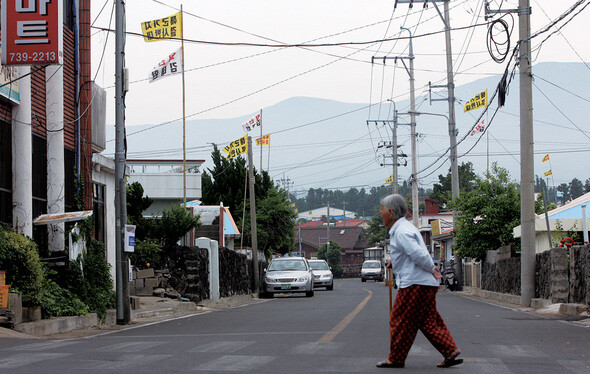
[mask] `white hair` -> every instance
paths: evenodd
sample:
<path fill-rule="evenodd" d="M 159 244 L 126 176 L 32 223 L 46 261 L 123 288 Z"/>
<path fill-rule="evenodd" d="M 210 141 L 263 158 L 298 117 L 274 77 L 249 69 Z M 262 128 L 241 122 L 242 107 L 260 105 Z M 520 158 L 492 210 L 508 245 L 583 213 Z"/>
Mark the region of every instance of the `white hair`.
<path fill-rule="evenodd" d="M 393 219 L 398 219 L 406 216 L 408 210 L 407 205 L 405 199 L 401 195 L 397 194 L 393 194 L 386 196 L 381 199 L 381 205 L 387 210 L 393 210 Z"/>

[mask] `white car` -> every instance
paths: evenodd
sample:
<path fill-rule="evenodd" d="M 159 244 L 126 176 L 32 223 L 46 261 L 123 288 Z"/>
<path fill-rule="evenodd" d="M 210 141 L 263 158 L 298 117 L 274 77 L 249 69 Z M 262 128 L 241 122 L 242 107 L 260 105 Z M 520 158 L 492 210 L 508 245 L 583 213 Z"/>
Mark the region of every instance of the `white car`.
<path fill-rule="evenodd" d="M 313 271 L 314 277 L 314 287 L 324 287 L 328 290 L 333 290 L 333 274 L 330 268 L 325 260 L 308 260 L 309 265 Z"/>
<path fill-rule="evenodd" d="M 262 288 L 262 292 L 261 297 L 272 297 L 276 293 L 304 293 L 308 297 L 314 296 L 313 284 L 314 286 L 313 272 L 305 258 L 299 257 L 283 257 L 272 260 L 265 272 Z"/>
<path fill-rule="evenodd" d="M 362 264 L 361 273 L 361 281 L 365 283 L 367 279 L 371 279 L 375 281 L 384 281 L 384 270 L 380 260 L 367 260 Z"/>

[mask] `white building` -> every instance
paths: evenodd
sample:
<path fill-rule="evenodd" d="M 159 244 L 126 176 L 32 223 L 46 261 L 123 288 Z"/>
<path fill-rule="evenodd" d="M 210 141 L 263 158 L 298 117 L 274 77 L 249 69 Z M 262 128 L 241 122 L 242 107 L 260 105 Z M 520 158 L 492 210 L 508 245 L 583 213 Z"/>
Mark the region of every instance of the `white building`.
<path fill-rule="evenodd" d="M 305 219 L 309 221 L 313 221 L 320 220 L 323 216 L 328 217 L 328 206 L 322 207 L 298 213 L 298 219 Z M 333 207 L 330 207 L 329 210 L 330 219 L 342 220 L 343 219 L 354 219 L 357 213 L 349 210 L 345 210 Z"/>

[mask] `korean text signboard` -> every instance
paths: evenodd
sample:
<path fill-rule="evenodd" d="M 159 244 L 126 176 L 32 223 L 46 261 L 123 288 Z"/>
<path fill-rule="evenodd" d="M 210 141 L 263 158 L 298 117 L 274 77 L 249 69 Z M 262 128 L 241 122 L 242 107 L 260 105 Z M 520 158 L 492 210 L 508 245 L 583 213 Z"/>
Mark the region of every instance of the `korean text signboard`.
<path fill-rule="evenodd" d="M 224 153 L 226 153 L 228 159 L 231 159 L 241 154 L 248 152 L 248 135 L 244 135 L 244 136 L 230 143 L 225 147 L 223 149 Z"/>
<path fill-rule="evenodd" d="M 477 109 L 481 107 L 486 107 L 488 104 L 488 100 L 487 89 L 478 94 L 467 102 L 464 106 L 464 112 L 467 112 L 471 110 Z"/>
<path fill-rule="evenodd" d="M 152 70 L 149 77 L 149 82 L 151 83 L 159 79 L 170 75 L 177 74 L 181 73 L 182 69 L 182 49 L 178 49 L 178 50 L 170 54 L 167 58 L 160 61 Z"/>
<path fill-rule="evenodd" d="M 0 95 L 16 103 L 20 103 L 20 80 L 18 80 L 19 74 L 19 68 L 15 66 L 0 66 Z"/>
<path fill-rule="evenodd" d="M 146 42 L 153 42 L 168 39 L 182 39 L 182 13 L 178 12 L 170 16 L 159 19 L 143 22 L 141 23 L 142 33 Z"/>
<path fill-rule="evenodd" d="M 12 65 L 63 64 L 63 19 L 62 0 L 1 0 L 1 15 L 2 33 L 1 37 L 2 45 L 1 62 L 3 66 Z"/>

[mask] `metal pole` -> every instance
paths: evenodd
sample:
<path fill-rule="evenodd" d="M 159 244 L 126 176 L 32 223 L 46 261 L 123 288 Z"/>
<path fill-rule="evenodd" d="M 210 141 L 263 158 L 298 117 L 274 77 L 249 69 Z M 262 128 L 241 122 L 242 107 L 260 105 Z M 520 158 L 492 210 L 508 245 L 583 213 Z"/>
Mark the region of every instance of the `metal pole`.
<path fill-rule="evenodd" d="M 417 172 L 417 135 L 416 130 L 415 107 L 414 68 L 413 60 L 414 60 L 412 37 L 411 31 L 407 28 L 401 27 L 401 29 L 406 30 L 410 34 L 409 45 L 409 61 L 410 69 L 409 73 L 410 77 L 410 104 L 411 126 L 411 140 L 412 162 L 412 175 L 411 179 L 412 187 L 412 216 L 413 224 L 417 227 L 419 227 L 419 212 Z"/>
<path fill-rule="evenodd" d="M 552 239 L 548 215 L 547 204 L 547 188 L 545 185 L 545 189 L 543 192 L 543 198 L 545 217 L 547 230 L 549 245 L 549 249 L 553 248 L 552 247 Z"/>
<path fill-rule="evenodd" d="M 530 306 L 531 300 L 534 296 L 535 290 L 535 226 L 534 221 L 535 217 L 534 210 L 534 151 L 533 124 L 532 79 L 530 29 L 530 17 L 531 9 L 528 0 L 519 0 L 519 36 L 520 104 L 520 139 L 521 161 L 521 222 L 522 226 L 521 249 L 521 305 Z"/>
<path fill-rule="evenodd" d="M 182 3 L 180 7 L 181 25 L 181 52 L 182 74 L 182 93 L 183 127 L 183 207 L 187 208 L 186 207 L 186 125 L 186 121 L 185 85 L 185 79 L 184 56 L 185 53 L 184 48 L 184 38 L 183 29 L 184 25 L 183 14 L 183 8 Z"/>
<path fill-rule="evenodd" d="M 125 119 L 124 86 L 125 28 L 125 8 L 123 0 L 116 0 L 116 67 L 116 120 L 115 167 L 115 175 L 116 179 L 115 184 L 116 238 L 116 299 L 117 303 L 116 314 L 117 324 L 130 324 L 130 315 L 128 287 L 128 268 L 127 257 L 123 251 L 124 247 L 124 230 L 127 219 L 126 214 L 126 196 L 125 173 L 126 164 L 125 155 Z"/>
<path fill-rule="evenodd" d="M 250 206 L 251 220 L 252 252 L 253 273 L 254 279 L 254 292 L 258 294 L 259 288 L 259 275 L 258 252 L 257 234 L 256 215 L 255 196 L 254 175 L 253 171 L 252 148 L 252 138 L 248 135 L 248 153 L 249 175 Z"/>
<path fill-rule="evenodd" d="M 261 140 L 260 147 L 260 172 L 262 176 L 263 165 L 263 141 L 262 118 L 262 108 L 260 111 L 260 142 Z"/>
<path fill-rule="evenodd" d="M 327 228 L 327 242 L 326 246 L 327 246 L 326 250 L 326 254 L 329 249 L 330 245 L 330 205 L 328 201 L 327 206 Z"/>

